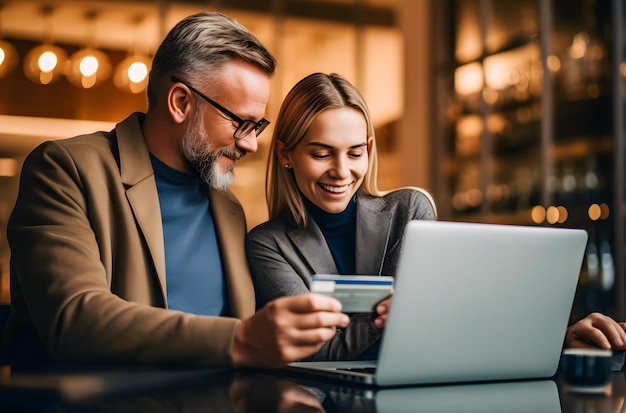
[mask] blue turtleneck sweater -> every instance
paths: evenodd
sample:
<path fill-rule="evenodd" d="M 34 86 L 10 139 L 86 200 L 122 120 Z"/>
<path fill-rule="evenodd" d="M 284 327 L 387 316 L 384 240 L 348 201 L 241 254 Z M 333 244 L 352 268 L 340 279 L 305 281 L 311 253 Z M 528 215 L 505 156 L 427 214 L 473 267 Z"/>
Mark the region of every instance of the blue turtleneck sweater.
<path fill-rule="evenodd" d="M 325 238 L 340 274 L 355 274 L 356 270 L 355 261 L 356 216 L 356 205 L 354 196 L 350 201 L 345 210 L 339 213 L 329 213 L 324 211 L 316 206 L 305 197 L 302 196 L 307 211 L 317 224 L 321 230 Z"/>
<path fill-rule="evenodd" d="M 208 198 L 208 189 L 196 175 L 188 175 L 171 168 L 151 154 L 151 160 L 153 165 L 161 210 L 165 248 L 166 278 L 168 308 L 201 315 L 226 316 L 230 315 L 226 286 L 219 245 Z"/>

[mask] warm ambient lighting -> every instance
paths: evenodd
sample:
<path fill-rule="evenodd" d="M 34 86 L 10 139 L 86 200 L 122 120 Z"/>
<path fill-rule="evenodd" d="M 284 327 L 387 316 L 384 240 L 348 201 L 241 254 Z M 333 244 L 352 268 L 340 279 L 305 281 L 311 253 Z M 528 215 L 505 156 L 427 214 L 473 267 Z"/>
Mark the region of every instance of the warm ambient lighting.
<path fill-rule="evenodd" d="M 84 48 L 75 53 L 69 58 L 64 49 L 55 45 L 47 43 L 32 48 L 24 57 L 23 68 L 25 76 L 35 83 L 46 85 L 58 81 L 64 74 L 70 83 L 81 88 L 91 88 L 111 77 L 112 67 L 109 57 L 105 52 L 92 48 Z M 143 92 L 147 88 L 149 72 L 151 68 L 152 58 L 142 54 L 132 54 L 119 63 L 115 70 L 113 81 L 116 87 L 123 91 L 134 94 Z M 7 75 L 16 66 L 19 61 L 18 53 L 12 44 L 0 39 L 0 77 Z"/>
<path fill-rule="evenodd" d="M 128 93 L 140 93 L 146 89 L 148 82 L 148 76 L 151 66 L 151 58 L 143 55 L 131 55 L 126 58 L 116 67 L 113 79 L 115 86 Z"/>
<path fill-rule="evenodd" d="M 609 207 L 605 202 L 600 204 L 593 204 L 589 206 L 588 211 L 588 216 L 592 221 L 603 220 L 607 219 L 610 215 L 610 211 Z"/>
<path fill-rule="evenodd" d="M 111 64 L 107 55 L 102 51 L 91 48 L 86 48 L 78 51 L 71 56 L 69 70 L 67 74 L 68 79 L 74 86 L 85 88 L 91 88 L 109 78 L 111 71 Z"/>
<path fill-rule="evenodd" d="M 61 47 L 50 44 L 42 44 L 30 50 L 26 55 L 24 61 L 24 73 L 32 82 L 43 84 L 49 84 L 59 80 L 65 71 L 65 65 L 67 62 L 67 54 Z"/>
<path fill-rule="evenodd" d="M 549 206 L 546 210 L 546 221 L 550 224 L 555 224 L 558 222 L 559 216 L 559 211 L 557 207 L 555 206 Z"/>
<path fill-rule="evenodd" d="M 540 205 L 535 205 L 531 210 L 531 220 L 536 224 L 540 224 L 544 222 L 544 221 L 552 225 L 557 224 L 562 224 L 566 222 L 569 216 L 569 213 L 566 207 L 562 206 L 549 206 L 547 209 Z"/>
<path fill-rule="evenodd" d="M 543 206 L 539 205 L 537 205 L 532 208 L 531 213 L 531 218 L 533 222 L 537 224 L 541 224 L 546 218 L 546 210 Z"/>
<path fill-rule="evenodd" d="M 152 62 L 152 59 L 138 50 L 137 44 L 135 44 L 129 50 L 126 58 L 119 63 L 115 69 L 113 77 L 113 82 L 116 87 L 125 92 L 136 94 L 144 91 L 147 87 L 149 74 Z M 135 41 L 140 38 L 139 28 L 144 21 L 145 15 L 137 15 L 130 18 L 135 32 L 133 37 Z"/>
<path fill-rule="evenodd" d="M 94 10 L 88 10 L 85 14 L 86 26 L 85 47 L 73 54 L 70 58 L 70 64 L 66 75 L 69 82 L 75 86 L 86 89 L 94 87 L 110 77 L 112 67 L 108 56 L 103 52 L 94 47 L 96 36 L 95 32 L 96 28 L 95 21 L 99 13 Z"/>
<path fill-rule="evenodd" d="M 580 32 L 575 35 L 570 46 L 569 51 L 570 57 L 573 59 L 581 59 L 586 55 L 587 51 L 587 47 L 590 41 L 589 36 L 586 32 Z"/>
<path fill-rule="evenodd" d="M 481 64 L 477 62 L 458 67 L 455 71 L 454 76 L 455 91 L 458 95 L 465 96 L 471 95 L 480 91 L 484 87 L 483 76 L 483 72 Z"/>
<path fill-rule="evenodd" d="M 11 158 L 0 158 L 0 177 L 12 177 L 17 175 L 18 171 L 18 160 Z"/>
<path fill-rule="evenodd" d="M 17 51 L 13 45 L 6 41 L 0 39 L 0 77 L 4 76 L 11 72 L 17 65 L 18 61 L 18 55 Z"/>
<path fill-rule="evenodd" d="M 45 5 L 40 9 L 43 20 L 41 25 L 43 32 L 44 43 L 30 50 L 23 59 L 23 68 L 25 76 L 35 83 L 46 85 L 56 81 L 65 75 L 68 81 L 75 86 L 86 89 L 94 87 L 111 77 L 112 67 L 109 56 L 102 51 L 95 48 L 96 40 L 96 28 L 95 21 L 98 16 L 98 10 L 88 10 L 85 14 L 85 33 L 84 46 L 69 58 L 67 52 L 62 48 L 52 44 L 50 33 L 50 16 L 54 10 L 53 6 Z M 148 78 L 152 60 L 146 53 L 139 53 L 134 46 L 128 56 L 116 67 L 113 82 L 120 89 L 128 93 L 140 93 L 147 88 Z M 10 43 L 0 39 L 0 77 L 6 75 L 19 61 L 19 57 L 15 47 Z M 132 23 L 136 29 L 145 17 L 141 15 L 133 18 Z M 135 33 L 134 39 L 139 38 L 139 33 Z M 3 2 L 0 0 L 0 10 Z"/>

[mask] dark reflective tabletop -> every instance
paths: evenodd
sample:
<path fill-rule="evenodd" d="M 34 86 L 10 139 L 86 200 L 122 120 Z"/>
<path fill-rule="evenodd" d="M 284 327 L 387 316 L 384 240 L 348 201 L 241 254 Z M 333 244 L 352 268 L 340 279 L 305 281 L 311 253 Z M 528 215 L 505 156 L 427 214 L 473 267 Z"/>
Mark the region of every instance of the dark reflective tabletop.
<path fill-rule="evenodd" d="M 318 380 L 277 371 L 251 371 L 133 368 L 94 366 L 57 365 L 39 369 L 17 369 L 6 366 L 0 368 L 0 412 L 264 412 L 465 412 L 573 412 L 606 413 L 625 412 L 626 386 L 623 373 L 614 373 L 611 383 L 599 391 L 592 393 L 573 391 L 557 377 L 553 380 L 540 380 L 377 389 L 370 387 Z"/>

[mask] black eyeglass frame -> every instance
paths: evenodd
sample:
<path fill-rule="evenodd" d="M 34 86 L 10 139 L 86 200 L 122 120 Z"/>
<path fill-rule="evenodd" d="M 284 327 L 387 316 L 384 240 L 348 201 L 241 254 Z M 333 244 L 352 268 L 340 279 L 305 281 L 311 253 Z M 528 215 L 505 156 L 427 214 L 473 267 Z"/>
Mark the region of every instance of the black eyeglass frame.
<path fill-rule="evenodd" d="M 181 83 L 184 85 L 197 95 L 217 109 L 232 120 L 238 123 L 237 127 L 232 135 L 235 140 L 240 140 L 246 137 L 254 130 L 257 138 L 270 123 L 267 119 L 263 118 L 259 122 L 249 119 L 243 119 L 238 116 L 218 103 L 211 99 L 188 83 L 175 76 L 172 76 L 172 81 L 176 83 Z M 245 126 L 253 125 L 250 127 L 246 130 Z"/>

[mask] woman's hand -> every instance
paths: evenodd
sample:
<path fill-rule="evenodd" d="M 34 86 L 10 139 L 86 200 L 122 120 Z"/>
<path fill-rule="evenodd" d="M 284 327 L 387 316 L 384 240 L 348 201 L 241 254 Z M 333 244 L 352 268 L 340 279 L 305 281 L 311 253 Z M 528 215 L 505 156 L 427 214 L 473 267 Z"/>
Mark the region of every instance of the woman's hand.
<path fill-rule="evenodd" d="M 391 296 L 377 304 L 376 308 L 376 312 L 378 315 L 376 319 L 374 320 L 374 324 L 379 328 L 383 328 L 386 324 L 389 309 L 391 300 Z"/>

